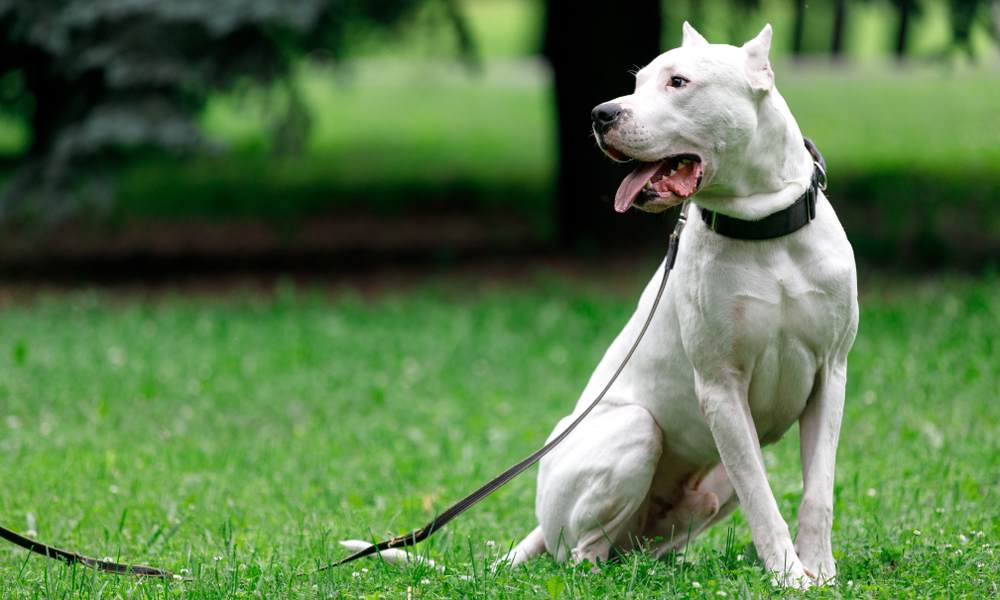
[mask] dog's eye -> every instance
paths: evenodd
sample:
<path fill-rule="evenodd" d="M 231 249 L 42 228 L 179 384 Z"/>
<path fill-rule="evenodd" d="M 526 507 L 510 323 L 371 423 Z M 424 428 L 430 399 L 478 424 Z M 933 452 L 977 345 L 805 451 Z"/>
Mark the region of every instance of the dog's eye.
<path fill-rule="evenodd" d="M 669 87 L 680 88 L 686 85 L 690 81 L 686 78 L 681 76 L 676 76 L 671 77 L 669 83 Z"/>

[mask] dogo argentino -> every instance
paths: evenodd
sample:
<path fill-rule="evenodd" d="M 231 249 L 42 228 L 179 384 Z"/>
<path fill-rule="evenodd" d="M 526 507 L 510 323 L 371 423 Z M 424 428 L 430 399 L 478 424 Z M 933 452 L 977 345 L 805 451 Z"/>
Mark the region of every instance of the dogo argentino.
<path fill-rule="evenodd" d="M 831 580 L 836 573 L 831 544 L 835 458 L 844 403 L 847 359 L 859 323 L 853 250 L 831 205 L 815 185 L 814 160 L 786 103 L 776 89 L 768 56 L 772 34 L 770 24 L 742 47 L 710 43 L 685 22 L 682 46 L 666 52 L 637 72 L 634 92 L 595 107 L 592 118 L 599 147 L 614 160 L 639 162 L 617 191 L 614 208 L 659 212 L 690 198 L 703 218 L 692 218 L 681 240 L 677 263 L 645 339 L 600 406 L 560 445 L 541 461 L 537 484 L 536 513 L 539 524 L 506 558 L 515 565 L 547 550 L 558 560 L 602 562 L 612 553 L 646 546 L 659 556 L 684 544 L 741 505 L 760 558 L 776 583 L 802 587 Z M 761 446 L 777 441 L 797 420 L 800 428 L 803 490 L 794 544 L 768 482 Z M 662 264 L 639 298 L 637 309 L 597 366 L 574 411 L 557 425 L 550 440 L 582 410 L 618 366 L 650 309 L 663 268 Z M 715 229 L 715 219 L 727 220 L 750 230 L 776 213 L 786 214 L 813 191 L 807 224 L 792 232 L 755 240 L 727 236 Z"/>

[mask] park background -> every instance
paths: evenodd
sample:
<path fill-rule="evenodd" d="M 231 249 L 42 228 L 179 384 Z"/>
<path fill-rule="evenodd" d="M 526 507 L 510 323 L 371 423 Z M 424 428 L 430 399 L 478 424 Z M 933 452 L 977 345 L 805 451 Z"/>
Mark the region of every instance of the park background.
<path fill-rule="evenodd" d="M 614 215 L 609 200 L 627 168 L 604 159 L 589 136 L 589 107 L 630 90 L 632 70 L 680 41 L 680 23 L 689 19 L 710 41 L 740 44 L 772 22 L 775 83 L 828 162 L 831 197 L 858 255 L 863 314 L 852 362 L 838 477 L 835 546 L 841 577 L 825 595 L 996 595 L 1000 525 L 999 377 L 1000 135 L 1000 2 L 951 0 L 636 1 L 626 4 L 525 0 L 126 2 L 0 1 L 0 425 L 0 522 L 76 550 L 153 563 L 196 576 L 193 584 L 168 584 L 96 577 L 0 547 L 0 594 L 27 597 L 183 597 L 376 595 L 582 597 L 769 594 L 741 516 L 734 516 L 667 565 L 639 555 L 596 575 L 542 560 L 526 570 L 489 575 L 482 567 L 532 527 L 532 475 L 517 480 L 422 549 L 449 570 L 367 564 L 304 578 L 294 573 L 342 555 L 334 541 L 406 531 L 537 445 L 572 404 L 662 254 L 669 220 L 644 214 Z M 765 453 L 782 511 L 792 524 L 800 493 L 795 431 Z"/>

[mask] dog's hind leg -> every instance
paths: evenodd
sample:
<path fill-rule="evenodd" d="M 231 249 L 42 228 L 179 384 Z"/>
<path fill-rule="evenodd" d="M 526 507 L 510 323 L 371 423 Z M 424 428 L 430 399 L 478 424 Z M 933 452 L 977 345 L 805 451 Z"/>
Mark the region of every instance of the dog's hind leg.
<path fill-rule="evenodd" d="M 540 463 L 536 509 L 546 548 L 559 562 L 570 557 L 576 562 L 587 560 L 596 563 L 606 560 L 613 548 L 629 549 L 643 530 L 647 513 L 649 488 L 662 453 L 662 432 L 649 412 L 639 405 L 601 405 L 559 446 Z M 571 421 L 568 416 L 556 426 L 555 435 Z"/>
<path fill-rule="evenodd" d="M 660 514 L 651 518 L 647 536 L 662 540 L 653 549 L 654 556 L 659 557 L 669 551 L 682 549 L 699 534 L 730 514 L 738 504 L 738 499 L 723 466 L 719 464 L 712 468 L 706 473 L 697 475 L 683 485 L 683 489 L 670 506 Z"/>
<path fill-rule="evenodd" d="M 500 560 L 493 564 L 494 570 L 501 564 L 505 563 L 513 568 L 545 552 L 545 545 L 544 538 L 541 527 L 539 525 Z"/>

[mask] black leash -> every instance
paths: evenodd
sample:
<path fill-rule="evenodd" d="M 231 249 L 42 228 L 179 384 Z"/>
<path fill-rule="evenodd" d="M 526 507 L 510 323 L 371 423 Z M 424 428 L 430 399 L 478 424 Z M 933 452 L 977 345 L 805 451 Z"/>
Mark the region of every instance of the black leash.
<path fill-rule="evenodd" d="M 649 313 L 639 333 L 623 360 L 602 390 L 585 410 L 580 413 L 573 422 L 556 437 L 539 449 L 477 489 L 448 508 L 422 527 L 415 530 L 369 546 L 343 559 L 316 569 L 312 573 L 324 571 L 388 549 L 412 546 L 426 539 L 445 525 L 537 462 L 570 434 L 602 400 L 630 360 L 649 327 L 664 292 L 669 275 L 675 263 L 681 232 L 686 222 L 689 201 L 684 201 L 677 222 L 669 238 L 669 244 L 665 260 L 663 276 Z"/>
<path fill-rule="evenodd" d="M 0 538 L 8 541 L 29 551 L 49 558 L 64 561 L 67 565 L 80 564 L 99 571 L 123 575 L 127 575 L 165 579 L 184 579 L 168 571 L 148 566 L 122 564 L 90 557 L 54 547 L 23 536 L 0 525 Z"/>

